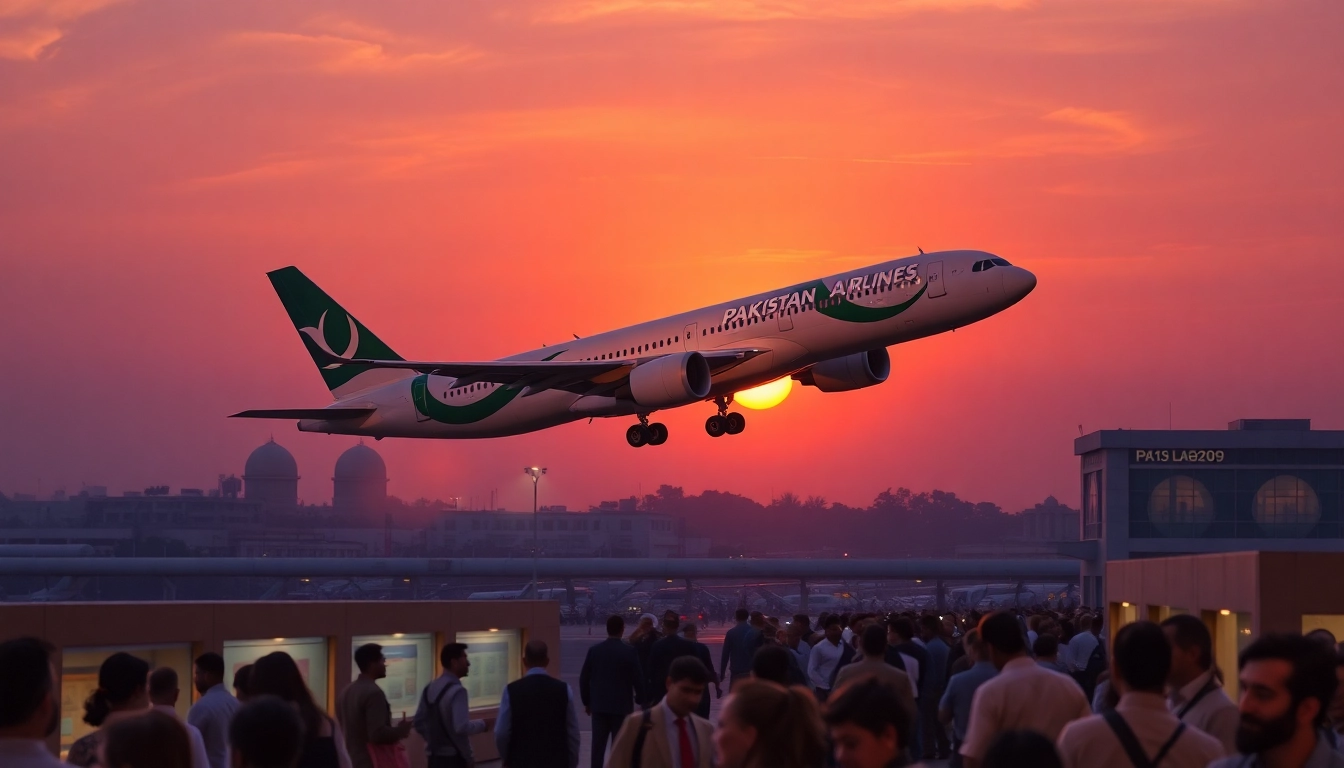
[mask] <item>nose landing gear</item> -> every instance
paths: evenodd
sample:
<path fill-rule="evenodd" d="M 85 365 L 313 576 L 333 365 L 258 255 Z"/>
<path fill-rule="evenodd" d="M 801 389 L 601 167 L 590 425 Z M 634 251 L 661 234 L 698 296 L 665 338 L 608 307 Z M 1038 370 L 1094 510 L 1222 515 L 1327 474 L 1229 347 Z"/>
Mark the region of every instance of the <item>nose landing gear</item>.
<path fill-rule="evenodd" d="M 706 433 L 716 438 L 726 434 L 731 435 L 740 434 L 745 428 L 746 422 L 744 416 L 737 412 L 727 412 L 728 405 L 731 401 L 731 396 L 726 397 L 721 396 L 714 399 L 719 413 L 708 418 L 705 425 Z"/>
<path fill-rule="evenodd" d="M 636 448 L 651 445 L 657 446 L 666 442 L 669 433 L 667 427 L 661 423 L 649 423 L 647 414 L 639 415 L 640 423 L 627 428 L 626 438 L 629 445 Z"/>

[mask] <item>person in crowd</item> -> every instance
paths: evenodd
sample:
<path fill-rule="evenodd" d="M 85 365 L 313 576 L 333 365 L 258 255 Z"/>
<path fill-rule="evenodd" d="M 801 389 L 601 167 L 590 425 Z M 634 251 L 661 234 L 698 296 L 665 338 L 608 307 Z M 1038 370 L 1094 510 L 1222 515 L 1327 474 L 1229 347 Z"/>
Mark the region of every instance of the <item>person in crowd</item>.
<path fill-rule="evenodd" d="M 101 746 L 100 764 L 106 768 L 191 768 L 191 747 L 186 729 L 176 716 L 151 709 L 118 719 L 107 727 L 105 739 Z"/>
<path fill-rule="evenodd" d="M 923 759 L 947 760 L 950 754 L 950 747 L 946 728 L 938 718 L 938 707 L 947 682 L 947 664 L 950 648 L 942 636 L 943 625 L 939 616 L 927 615 L 920 619 L 920 635 L 930 664 L 924 676 L 925 682 L 918 698 L 922 731 Z"/>
<path fill-rule="evenodd" d="M 207 652 L 196 658 L 193 684 L 200 696 L 188 712 L 187 722 L 199 730 L 203 738 L 211 768 L 229 768 L 227 762 L 227 746 L 229 723 L 241 704 L 224 686 L 224 659 L 219 653 Z"/>
<path fill-rule="evenodd" d="M 795 655 L 801 669 L 807 669 L 807 659 L 811 646 L 808 640 L 811 634 L 811 626 L 809 617 L 805 614 L 794 614 L 786 630 L 786 644 Z"/>
<path fill-rule="evenodd" d="M 235 671 L 232 682 L 235 698 L 241 703 L 245 703 L 249 698 L 247 688 L 252 669 L 252 664 L 247 664 L 240 667 Z"/>
<path fill-rule="evenodd" d="M 873 678 L 892 687 L 897 698 L 906 709 L 906 722 L 913 724 L 916 707 L 916 693 L 913 681 L 905 672 L 886 663 L 885 656 L 887 645 L 886 631 L 880 624 L 871 624 L 865 627 L 860 637 L 860 656 L 850 663 L 838 669 L 833 686 L 835 690 L 865 678 Z M 902 737 L 902 747 L 909 745 L 909 732 Z"/>
<path fill-rule="evenodd" d="M 694 621 L 686 621 L 681 628 L 681 632 L 684 638 L 695 645 L 695 655 L 711 673 L 711 682 L 715 689 L 716 696 L 721 697 L 722 693 L 719 680 L 713 673 L 713 665 L 712 656 L 708 646 L 703 643 L 698 642 L 698 627 Z M 707 687 L 700 704 L 695 713 L 706 720 L 710 717 L 711 705 L 712 704 Z"/>
<path fill-rule="evenodd" d="M 1329 629 L 1319 628 L 1306 633 L 1307 638 L 1318 642 L 1330 649 L 1336 651 L 1338 650 L 1338 644 L 1336 636 Z"/>
<path fill-rule="evenodd" d="M 6 768 L 58 768 L 62 765 L 46 747 L 46 740 L 60 725 L 60 695 L 56 687 L 51 645 L 39 639 L 28 637 L 0 642 L 0 764 Z"/>
<path fill-rule="evenodd" d="M 949 765 L 953 768 L 961 767 L 962 759 L 959 750 L 966 737 L 975 691 L 985 682 L 997 675 L 998 671 L 990 661 L 982 643 L 978 630 L 972 629 L 963 636 L 963 645 L 972 664 L 966 671 L 957 673 L 952 676 L 939 703 L 937 717 L 942 724 L 951 725 L 953 733 L 952 748 Z"/>
<path fill-rule="evenodd" d="M 276 696 L 296 707 L 304 726 L 305 737 L 298 764 L 300 768 L 352 768 L 351 759 L 339 725 L 322 710 L 314 700 L 295 661 L 288 653 L 277 651 L 263 656 L 255 662 L 249 686 L 251 696 L 270 695 Z"/>
<path fill-rule="evenodd" d="M 180 697 L 179 679 L 176 671 L 169 667 L 161 667 L 150 673 L 148 680 L 148 694 L 152 709 L 162 712 L 181 721 L 176 709 L 176 705 Z M 196 727 L 182 721 L 188 737 L 191 753 L 191 768 L 209 768 L 209 763 L 202 735 Z"/>
<path fill-rule="evenodd" d="M 526 643 L 522 660 L 525 671 L 523 677 L 507 685 L 502 693 L 495 733 L 495 742 L 504 768 L 577 768 L 580 756 L 580 732 L 571 689 L 568 684 L 549 675 L 547 668 L 550 663 L 548 645 L 539 639 Z"/>
<path fill-rule="evenodd" d="M 826 621 L 830 615 L 829 612 L 823 611 L 819 613 L 816 623 L 810 626 L 810 632 L 804 638 L 810 648 L 815 646 L 824 637 L 824 633 L 823 629 Z"/>
<path fill-rule="evenodd" d="M 1052 741 L 1040 733 L 1032 730 L 1014 730 L 1002 733 L 988 746 L 983 763 L 983 768 L 1064 768 L 1061 759 Z"/>
<path fill-rule="evenodd" d="M 1045 618 L 1043 614 L 1036 613 L 1028 616 L 1026 621 L 1027 633 L 1027 643 L 1029 647 L 1033 647 L 1040 634 L 1040 628 Z"/>
<path fill-rule="evenodd" d="M 300 756 L 304 742 L 303 725 L 296 708 L 276 696 L 253 696 L 240 708 L 230 724 L 229 741 L 232 768 L 294 768 Z"/>
<path fill-rule="evenodd" d="M 659 638 L 655 625 L 655 617 L 651 614 L 646 613 L 641 615 L 637 624 L 628 639 L 628 643 L 636 650 L 640 661 L 641 669 L 646 676 L 650 667 L 650 656 L 653 645 Z M 647 681 L 642 683 L 645 687 L 647 695 Z"/>
<path fill-rule="evenodd" d="M 808 682 L 814 691 L 818 701 L 824 702 L 831 688 L 833 677 L 837 669 L 852 659 L 854 649 L 842 642 L 843 626 L 841 616 L 832 615 L 827 618 L 824 628 L 825 634 L 822 640 L 811 649 L 806 674 Z"/>
<path fill-rule="evenodd" d="M 1172 648 L 1172 659 L 1167 684 L 1169 709 L 1182 721 L 1222 742 L 1225 755 L 1236 752 L 1235 739 L 1239 718 L 1237 707 L 1225 693 L 1214 668 L 1212 637 L 1206 625 L 1195 615 L 1181 614 L 1172 616 L 1162 622 L 1161 626 Z"/>
<path fill-rule="evenodd" d="M 763 635 L 748 623 L 749 612 L 744 608 L 738 608 L 735 615 L 736 625 L 727 631 L 723 642 L 718 679 L 728 679 L 730 692 L 735 683 L 749 675 L 751 671 L 752 661 L 757 648 L 763 644 Z"/>
<path fill-rule="evenodd" d="M 1242 691 L 1239 702 L 1240 720 L 1236 736 L 1237 754 L 1211 764 L 1210 768 L 1344 768 L 1344 755 L 1334 750 L 1319 725 L 1338 683 L 1334 670 L 1334 654 L 1320 642 L 1300 635 L 1267 634 L 1251 643 L 1239 656 L 1239 679 Z"/>
<path fill-rule="evenodd" d="M 677 658 L 683 656 L 694 656 L 696 652 L 695 643 L 679 635 L 680 619 L 676 613 L 670 613 L 663 616 L 662 629 L 663 635 L 653 644 L 649 657 L 649 667 L 645 670 L 648 676 L 647 683 L 651 703 L 661 699 L 665 692 L 665 683 L 671 663 Z"/>
<path fill-rule="evenodd" d="M 393 724 L 389 703 L 385 693 L 376 681 L 387 676 L 387 663 L 380 644 L 369 643 L 360 646 L 354 653 L 354 661 L 359 673 L 338 697 L 337 718 L 345 737 L 345 743 L 354 768 L 374 768 L 374 758 L 369 749 L 398 744 L 409 736 L 413 724 L 402 716 L 399 722 Z"/>
<path fill-rule="evenodd" d="M 754 680 L 740 686 L 725 702 L 714 737 L 716 768 L 817 768 L 825 763 L 827 750 L 826 733 L 816 701 L 807 688 L 800 686 L 785 687 L 771 682 Z"/>
<path fill-rule="evenodd" d="M 786 648 L 778 645 L 764 645 L 756 651 L 752 664 L 750 675 L 751 679 L 767 680 L 782 685 L 806 685 L 806 679 L 803 672 L 797 668 L 796 661 Z"/>
<path fill-rule="evenodd" d="M 1100 637 L 1104 627 L 1104 617 L 1099 614 L 1090 618 L 1088 625 L 1089 631 L 1081 631 L 1069 641 L 1065 658 L 1071 672 L 1083 689 L 1085 696 L 1090 698 L 1094 695 L 1098 675 L 1107 668 L 1105 647 Z"/>
<path fill-rule="evenodd" d="M 423 690 L 412 726 L 425 742 L 429 768 L 468 768 L 475 763 L 469 737 L 489 730 L 495 723 L 490 719 L 470 720 L 468 694 L 461 680 L 469 675 L 470 661 L 467 655 L 468 646 L 461 643 L 449 643 L 442 648 L 439 660 L 444 672 Z"/>
<path fill-rule="evenodd" d="M 964 766 L 978 768 L 988 751 L 989 746 L 999 734 L 1014 730 L 1035 730 L 1053 742 L 1067 723 L 1091 714 L 1087 701 L 1077 684 L 1069 677 L 1041 668 L 1026 654 L 1025 639 L 1014 616 L 1006 611 L 995 611 L 982 618 L 978 630 L 989 660 L 999 672 L 995 677 L 981 684 L 974 697 L 964 742 L 960 749 Z"/>
<path fill-rule="evenodd" d="M 628 768 L 635 764 L 634 755 L 639 754 L 638 764 L 643 768 L 710 768 L 713 755 L 712 726 L 694 713 L 710 678 L 710 673 L 697 658 L 687 656 L 676 659 L 671 665 L 665 686 L 668 693 L 655 706 L 632 714 L 626 718 L 615 741 L 607 764 L 608 768 Z"/>
<path fill-rule="evenodd" d="M 98 676 L 98 687 L 84 703 L 84 722 L 98 729 L 74 741 L 65 760 L 72 765 L 86 768 L 99 764 L 99 750 L 106 736 L 108 727 L 119 719 L 143 713 L 149 708 L 147 680 L 150 669 L 148 662 L 123 652 L 111 654 L 101 665 Z"/>
<path fill-rule="evenodd" d="M 1344 650 L 1336 652 L 1335 671 L 1337 686 L 1327 713 L 1327 719 L 1334 732 L 1336 748 L 1344 752 Z"/>
<path fill-rule="evenodd" d="M 927 684 L 926 679 L 930 665 L 927 651 L 920 643 L 915 642 L 916 630 L 914 621 L 907 616 L 895 616 L 888 623 L 888 641 L 893 651 L 902 662 L 907 673 L 916 684 L 916 688 L 921 694 Z M 915 714 L 910 746 L 914 755 L 922 755 L 924 751 L 922 719 L 918 710 Z"/>
<path fill-rule="evenodd" d="M 637 652 L 621 640 L 625 627 L 623 617 L 612 615 L 606 619 L 607 639 L 590 647 L 587 652 L 579 676 L 580 697 L 586 713 L 590 716 L 592 732 L 591 768 L 602 768 L 609 743 L 616 735 L 625 719 L 634 709 L 634 704 L 645 701 L 643 690 L 644 678 Z"/>
<path fill-rule="evenodd" d="M 1047 633 L 1040 633 L 1032 645 L 1032 652 L 1038 664 L 1048 670 L 1064 673 L 1068 672 L 1059 658 L 1059 644 L 1057 636 Z"/>
<path fill-rule="evenodd" d="M 908 704 L 897 695 L 898 690 L 874 676 L 837 685 L 834 695 L 827 705 L 824 717 L 834 749 L 834 757 L 840 768 L 898 768 L 903 765 L 912 725 Z M 885 646 L 885 631 L 877 627 L 883 633 L 882 642 Z"/>
<path fill-rule="evenodd" d="M 1162 628 L 1154 623 L 1141 620 L 1122 627 L 1115 637 L 1110 682 L 1121 697 L 1115 709 L 1075 721 L 1065 726 L 1058 739 L 1057 746 L 1066 768 L 1147 768 L 1157 764 L 1167 768 L 1203 768 L 1226 753 L 1218 739 L 1182 722 L 1167 709 L 1165 687 L 1171 668 L 1171 645 Z"/>

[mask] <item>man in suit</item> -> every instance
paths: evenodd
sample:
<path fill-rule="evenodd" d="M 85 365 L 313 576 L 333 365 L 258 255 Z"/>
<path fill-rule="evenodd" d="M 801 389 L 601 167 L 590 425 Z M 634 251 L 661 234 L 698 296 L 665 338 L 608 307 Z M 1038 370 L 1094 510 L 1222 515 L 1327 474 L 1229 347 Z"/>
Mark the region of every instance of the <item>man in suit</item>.
<path fill-rule="evenodd" d="M 649 668 L 646 672 L 648 676 L 648 703 L 652 705 L 662 698 L 666 692 L 665 683 L 670 666 L 676 658 L 696 655 L 695 643 L 679 635 L 680 619 L 676 614 L 664 615 L 662 623 L 662 636 L 654 643 L 650 653 Z"/>
<path fill-rule="evenodd" d="M 710 673 L 712 682 L 717 696 L 721 697 L 720 681 L 713 675 L 713 667 L 711 655 L 708 646 L 697 641 L 698 629 L 695 623 L 688 621 L 682 625 L 682 633 L 685 638 L 695 644 L 696 650 L 696 656 Z M 696 712 L 697 715 L 708 720 L 710 714 L 711 702 L 707 686 Z"/>
<path fill-rule="evenodd" d="M 714 749 L 712 743 L 713 729 L 709 722 L 694 713 L 710 678 L 710 671 L 694 656 L 676 658 L 671 665 L 665 684 L 668 693 L 658 705 L 648 710 L 634 713 L 626 719 L 613 747 L 607 768 L 630 768 L 636 746 L 640 746 L 640 768 L 710 768 Z"/>
<path fill-rule="evenodd" d="M 525 645 L 523 660 L 526 670 L 523 677 L 506 686 L 501 698 L 495 729 L 495 741 L 504 768 L 577 768 L 580 748 L 580 732 L 569 685 L 549 675 L 546 668 L 549 664 L 548 648 L 545 642 L 534 639 Z"/>
<path fill-rule="evenodd" d="M 593 739 L 591 768 L 602 768 L 608 743 L 617 733 L 626 717 L 634 710 L 634 702 L 644 702 L 643 681 L 644 676 L 636 649 L 622 641 L 625 625 L 622 617 L 613 615 L 606 620 L 607 639 L 589 648 L 581 670 L 579 681 L 581 699 L 586 713 L 591 716 Z"/>
<path fill-rule="evenodd" d="M 730 673 L 730 691 L 734 683 L 749 676 L 755 651 L 763 644 L 763 635 L 747 623 L 749 611 L 739 608 L 735 615 L 736 625 L 727 631 L 722 648 L 719 680 L 725 679 L 725 672 Z"/>

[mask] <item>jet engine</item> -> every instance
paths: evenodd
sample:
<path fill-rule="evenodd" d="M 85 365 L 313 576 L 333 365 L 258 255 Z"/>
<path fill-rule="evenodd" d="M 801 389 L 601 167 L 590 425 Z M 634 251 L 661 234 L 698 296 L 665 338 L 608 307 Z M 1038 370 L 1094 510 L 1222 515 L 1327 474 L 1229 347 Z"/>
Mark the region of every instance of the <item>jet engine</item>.
<path fill-rule="evenodd" d="M 891 370 L 890 357 L 885 347 L 819 362 L 794 377 L 803 384 L 816 387 L 823 392 L 840 392 L 863 388 L 882 383 L 888 378 Z"/>
<path fill-rule="evenodd" d="M 699 352 L 691 351 L 666 355 L 638 365 L 629 374 L 629 384 L 632 398 L 641 406 L 652 408 L 664 408 L 684 405 L 704 399 L 709 393 L 711 386 L 711 376 L 708 363 Z"/>

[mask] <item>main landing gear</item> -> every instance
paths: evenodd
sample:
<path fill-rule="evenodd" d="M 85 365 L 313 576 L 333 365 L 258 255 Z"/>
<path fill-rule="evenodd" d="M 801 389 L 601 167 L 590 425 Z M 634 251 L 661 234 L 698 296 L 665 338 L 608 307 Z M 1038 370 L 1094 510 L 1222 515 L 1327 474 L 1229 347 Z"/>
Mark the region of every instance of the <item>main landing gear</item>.
<path fill-rule="evenodd" d="M 657 446 L 666 442 L 669 433 L 667 427 L 661 423 L 649 423 L 648 414 L 639 414 L 640 423 L 630 426 L 626 433 L 626 438 L 629 445 L 636 448 L 651 445 Z"/>
<path fill-rule="evenodd" d="M 725 434 L 732 435 L 740 434 L 745 428 L 745 417 L 737 412 L 728 413 L 727 409 L 732 397 L 715 397 L 715 403 L 718 408 L 718 413 L 708 418 L 705 425 L 706 433 L 716 438 Z"/>

